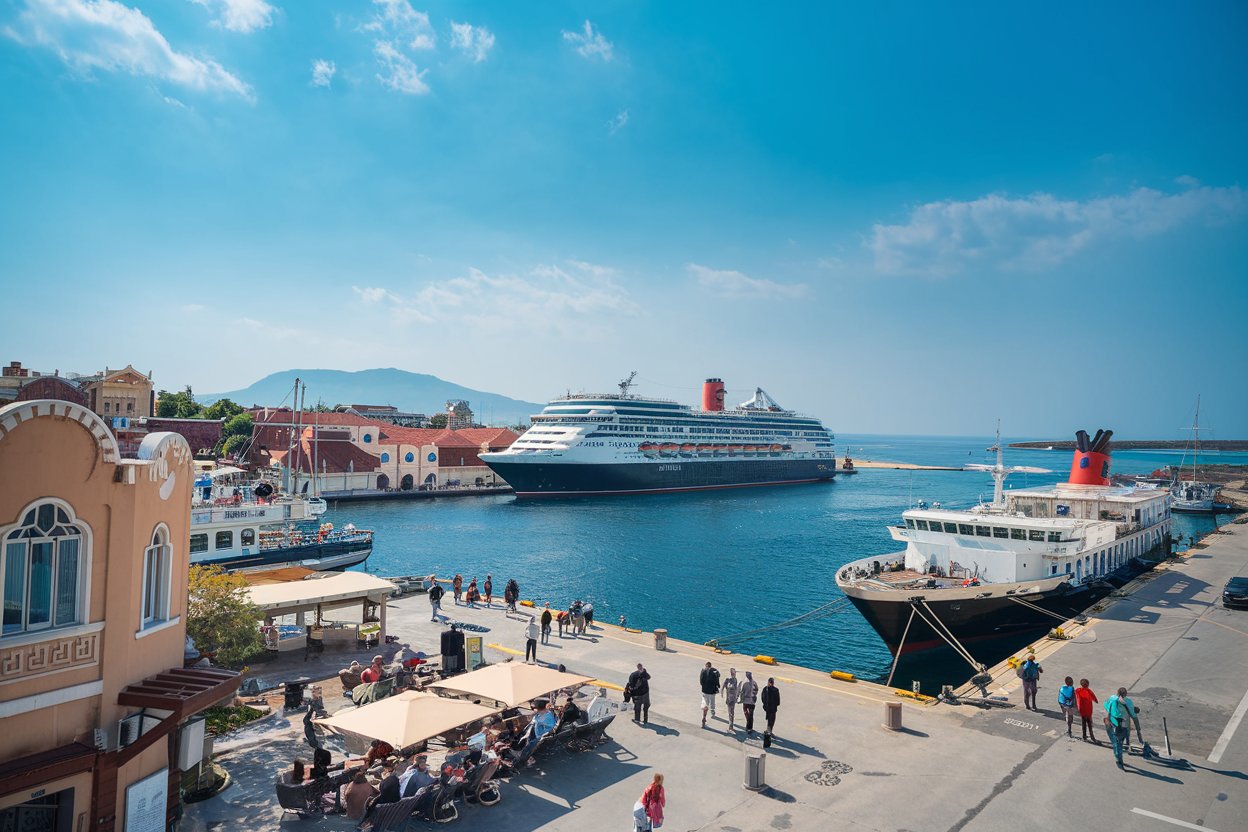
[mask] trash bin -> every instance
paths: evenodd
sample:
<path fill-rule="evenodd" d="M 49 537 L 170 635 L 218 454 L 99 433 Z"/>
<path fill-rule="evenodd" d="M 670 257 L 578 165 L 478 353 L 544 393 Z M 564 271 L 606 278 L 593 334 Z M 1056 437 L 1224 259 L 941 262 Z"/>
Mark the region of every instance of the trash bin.
<path fill-rule="evenodd" d="M 304 688 L 313 681 L 307 677 L 297 677 L 299 678 L 289 680 L 284 683 L 284 708 L 288 710 L 301 709 L 304 707 Z"/>
<path fill-rule="evenodd" d="M 902 727 L 902 704 L 899 702 L 889 702 L 885 704 L 885 720 L 884 727 L 890 730 L 900 730 Z"/>
<path fill-rule="evenodd" d="M 666 651 L 667 647 L 667 639 L 668 631 L 662 628 L 654 630 L 655 644 L 655 649 L 659 651 Z"/>
<path fill-rule="evenodd" d="M 766 751 L 760 746 L 746 743 L 745 748 L 745 773 L 743 785 L 747 790 L 758 791 L 766 787 L 765 772 Z"/>

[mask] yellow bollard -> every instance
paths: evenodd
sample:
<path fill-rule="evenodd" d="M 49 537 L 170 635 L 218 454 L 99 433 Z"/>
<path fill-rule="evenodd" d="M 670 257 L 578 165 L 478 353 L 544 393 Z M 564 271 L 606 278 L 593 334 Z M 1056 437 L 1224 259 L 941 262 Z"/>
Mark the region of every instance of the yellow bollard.
<path fill-rule="evenodd" d="M 840 671 L 831 671 L 830 676 L 835 679 L 850 682 L 855 682 L 856 680 L 853 674 L 851 673 Z"/>
<path fill-rule="evenodd" d="M 777 661 L 773 656 L 757 655 L 753 658 L 755 662 L 770 665 L 776 665 Z"/>
<path fill-rule="evenodd" d="M 519 603 L 520 605 L 532 608 L 536 606 L 534 601 L 528 600 L 521 600 Z"/>

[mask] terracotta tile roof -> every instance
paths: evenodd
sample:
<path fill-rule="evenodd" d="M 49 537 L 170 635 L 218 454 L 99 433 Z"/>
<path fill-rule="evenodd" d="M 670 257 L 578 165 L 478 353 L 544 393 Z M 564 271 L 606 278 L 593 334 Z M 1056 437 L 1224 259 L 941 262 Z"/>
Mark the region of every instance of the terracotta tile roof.
<path fill-rule="evenodd" d="M 315 470 L 319 473 L 371 472 L 377 469 L 380 464 L 379 457 L 365 451 L 348 441 L 322 437 L 315 444 L 309 437 L 302 438 L 300 452 L 294 455 L 293 463 L 302 472 L 311 473 L 313 469 L 313 457 L 315 457 Z M 272 459 L 285 462 L 288 451 L 269 451 Z"/>
<path fill-rule="evenodd" d="M 464 435 L 464 431 L 458 431 L 446 429 L 439 432 L 431 441 L 440 448 L 450 448 L 455 447 L 476 449 L 480 447 L 480 443 L 476 442 Z"/>
<path fill-rule="evenodd" d="M 518 439 L 518 434 L 506 428 L 467 428 L 458 430 L 458 434 L 472 441 L 478 446 L 485 446 L 492 449 L 501 449 L 509 446 Z"/>
<path fill-rule="evenodd" d="M 435 437 L 444 432 L 438 429 L 400 427 L 387 424 L 383 430 L 379 441 L 383 444 L 403 444 L 417 446 L 432 444 Z"/>
<path fill-rule="evenodd" d="M 301 424 L 305 427 L 316 425 L 325 426 L 366 426 L 389 427 L 388 423 L 382 422 L 353 413 L 337 412 L 306 412 L 302 415 Z M 295 424 L 297 413 L 288 409 L 275 410 L 263 408 L 254 408 L 248 411 L 252 414 L 254 423 L 258 425 L 291 425 Z"/>

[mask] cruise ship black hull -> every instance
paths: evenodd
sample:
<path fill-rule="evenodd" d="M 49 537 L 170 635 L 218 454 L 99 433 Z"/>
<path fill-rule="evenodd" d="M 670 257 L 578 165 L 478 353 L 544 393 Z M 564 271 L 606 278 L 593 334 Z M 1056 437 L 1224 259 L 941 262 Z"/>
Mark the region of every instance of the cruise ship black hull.
<path fill-rule="evenodd" d="M 487 464 L 513 488 L 518 497 L 564 497 L 660 493 L 829 481 L 835 476 L 835 459 L 770 459 L 691 460 L 678 459 L 606 464 L 525 462 L 487 460 Z"/>

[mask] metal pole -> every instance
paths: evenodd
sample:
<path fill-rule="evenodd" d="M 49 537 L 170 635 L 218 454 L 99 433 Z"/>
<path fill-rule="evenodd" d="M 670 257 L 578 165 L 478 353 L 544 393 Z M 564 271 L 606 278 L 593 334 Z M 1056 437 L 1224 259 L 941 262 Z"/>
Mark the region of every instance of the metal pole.
<path fill-rule="evenodd" d="M 1173 757 L 1168 733 L 1168 728 L 1165 717 L 1163 717 L 1163 733 L 1165 741 L 1166 751 L 1167 757 Z"/>

